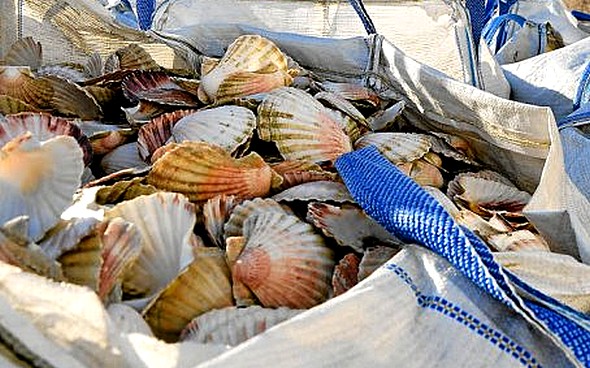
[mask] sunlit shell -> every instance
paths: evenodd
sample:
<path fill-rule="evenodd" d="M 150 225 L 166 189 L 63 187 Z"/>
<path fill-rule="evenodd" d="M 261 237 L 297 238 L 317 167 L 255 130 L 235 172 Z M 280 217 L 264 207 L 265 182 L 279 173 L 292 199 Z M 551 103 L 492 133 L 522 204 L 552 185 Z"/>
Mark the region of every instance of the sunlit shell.
<path fill-rule="evenodd" d="M 117 50 L 114 54 L 117 60 L 117 65 L 119 69 L 140 70 L 159 70 L 160 66 L 157 64 L 146 50 L 137 44 L 131 44 L 128 46 Z M 104 69 L 107 69 L 106 65 Z"/>
<path fill-rule="evenodd" d="M 265 308 L 258 306 L 252 306 L 247 308 L 243 308 L 229 307 L 210 311 L 196 318 L 190 322 L 182 332 L 181 337 L 183 341 L 193 341 L 203 343 L 214 343 L 235 346 L 255 336 L 280 323 L 293 317 L 302 312 L 302 310 L 291 309 L 283 307 L 279 308 Z"/>
<path fill-rule="evenodd" d="M 148 183 L 160 189 L 182 193 L 188 196 L 191 201 L 204 201 L 219 194 L 234 195 L 244 199 L 267 195 L 270 190 L 274 174 L 272 170 L 256 152 L 235 160 L 224 150 L 220 147 L 200 142 L 187 142 L 179 144 L 156 162 L 147 178 Z"/>
<path fill-rule="evenodd" d="M 129 108 L 122 108 L 123 111 L 127 120 L 132 126 L 136 126 L 145 124 L 157 117 L 165 113 L 170 112 L 175 108 L 154 102 L 145 100 L 141 100 L 137 106 Z"/>
<path fill-rule="evenodd" d="M 516 275 L 528 285 L 586 314 L 590 312 L 590 267 L 586 264 L 580 262 L 568 255 L 550 252 L 500 252 L 494 254 L 495 260 L 508 270 Z"/>
<path fill-rule="evenodd" d="M 149 336 L 154 336 L 149 326 L 142 317 L 141 314 L 134 309 L 124 304 L 115 303 L 109 305 L 107 308 L 107 312 L 114 325 L 115 325 L 120 332 L 128 334 L 137 333 Z"/>
<path fill-rule="evenodd" d="M 231 214 L 224 227 L 224 233 L 226 238 L 236 236 L 242 236 L 244 224 L 247 219 L 252 216 L 258 215 L 262 213 L 272 213 L 291 214 L 291 211 L 286 207 L 284 207 L 274 200 L 269 198 L 264 199 L 258 198 L 251 200 L 247 200 L 237 205 L 231 212 Z"/>
<path fill-rule="evenodd" d="M 61 268 L 59 264 L 49 257 L 35 244 L 20 236 L 15 236 L 4 229 L 5 225 L 0 228 L 0 261 L 12 265 L 17 266 L 26 271 L 52 278 L 56 280 L 63 280 L 63 276 Z"/>
<path fill-rule="evenodd" d="M 193 207 L 186 198 L 179 194 L 159 192 L 148 196 L 142 196 L 121 203 L 105 213 L 105 218 L 110 219 L 120 217 L 135 225 L 141 236 L 141 252 L 137 260 L 125 275 L 123 288 L 128 294 L 151 296 L 155 294 L 172 280 L 182 268 L 192 261 L 192 250 L 189 244 L 189 240 L 196 220 Z"/>
<path fill-rule="evenodd" d="M 358 280 L 359 282 L 363 280 L 372 274 L 376 270 L 392 258 L 396 254 L 399 252 L 400 248 L 395 247 L 383 246 L 380 245 L 368 248 L 364 252 L 361 260 L 359 265 Z"/>
<path fill-rule="evenodd" d="M 202 98 L 217 102 L 221 102 L 228 99 L 269 91 L 282 86 L 291 85 L 292 78 L 288 71 L 287 59 L 274 43 L 260 36 L 254 35 L 244 35 L 236 39 L 228 48 L 224 56 L 210 72 L 202 76 L 200 89 Z"/>
<path fill-rule="evenodd" d="M 509 227 L 502 227 L 487 221 L 472 211 L 463 209 L 464 210 L 459 211 L 455 219 L 458 223 L 466 227 L 475 233 L 484 240 L 488 242 L 494 236 L 511 232 L 513 229 Z"/>
<path fill-rule="evenodd" d="M 80 70 L 74 66 L 70 65 L 45 65 L 36 70 L 36 76 L 54 76 L 62 78 L 75 83 L 81 82 L 87 79 L 85 74 Z"/>
<path fill-rule="evenodd" d="M 377 94 L 372 90 L 364 86 L 359 84 L 347 83 L 341 83 L 335 82 L 325 81 L 321 83 L 321 87 L 326 91 L 337 94 L 348 100 L 365 102 L 373 106 L 378 106 L 381 101 Z"/>
<path fill-rule="evenodd" d="M 172 128 L 172 136 L 174 141 L 180 143 L 184 141 L 199 141 L 214 144 L 233 154 L 241 146 L 251 139 L 256 125 L 256 118 L 254 114 L 251 110 L 242 107 L 234 106 L 222 106 L 215 108 L 199 111 L 181 118 Z"/>
<path fill-rule="evenodd" d="M 341 155 L 352 150 L 350 139 L 345 133 L 329 111 L 310 95 L 303 91 L 292 88 L 281 88 L 270 93 L 258 108 L 258 134 L 262 140 L 275 142 L 281 154 L 285 159 L 292 160 L 301 159 L 316 162 L 333 161 Z"/>
<path fill-rule="evenodd" d="M 80 186 L 80 179 L 83 169 L 82 152 L 74 138 L 66 136 L 60 136 L 40 143 L 28 133 L 4 145 L 0 152 L 0 219 L 0 224 L 17 216 L 25 215 L 30 217 L 29 236 L 33 241 L 38 240 L 46 231 L 57 223 L 62 212 L 72 201 L 74 192 Z"/>
<path fill-rule="evenodd" d="M 11 97 L 7 95 L 0 95 L 0 114 L 14 114 L 31 111 L 31 112 L 40 111 L 40 109 L 32 105 L 28 104 L 23 101 L 16 98 Z"/>
<path fill-rule="evenodd" d="M 136 141 L 118 147 L 103 157 L 100 164 L 105 173 L 110 174 L 129 168 L 140 169 L 146 168 L 150 165 L 146 164 L 140 157 Z"/>
<path fill-rule="evenodd" d="M 370 133 L 364 136 L 355 142 L 355 148 L 360 149 L 372 145 L 376 147 L 383 156 L 396 165 L 403 163 L 409 163 L 421 158 L 431 150 L 431 141 L 426 135 L 411 133 L 395 133 L 387 132 L 385 133 Z"/>
<path fill-rule="evenodd" d="M 82 217 L 80 218 L 74 218 L 68 221 L 62 220 L 56 226 L 49 230 L 39 244 L 41 248 L 50 258 L 55 260 L 64 253 L 75 248 L 80 243 L 82 239 L 92 234 L 92 233 L 100 221 L 98 219 L 90 217 Z"/>
<path fill-rule="evenodd" d="M 367 119 L 367 123 L 370 128 L 374 131 L 386 130 L 389 127 L 394 124 L 397 118 L 401 116 L 404 109 L 406 105 L 406 101 L 402 100 L 384 110 L 379 111 Z"/>
<path fill-rule="evenodd" d="M 350 247 L 357 252 L 362 253 L 364 248 L 369 241 L 377 241 L 396 244 L 401 242 L 396 237 L 391 234 L 375 221 L 364 213 L 361 209 L 354 206 L 343 207 L 339 207 L 324 203 L 319 203 L 315 202 L 308 205 L 308 216 L 311 222 L 327 236 L 334 238 L 339 245 Z"/>
<path fill-rule="evenodd" d="M 93 97 L 85 90 L 74 83 L 62 78 L 55 76 L 45 76 L 39 78 L 39 81 L 47 81 L 53 90 L 53 94 L 51 100 L 51 107 L 62 115 L 78 117 L 84 120 L 93 120 L 102 117 L 102 111 L 100 107 Z"/>
<path fill-rule="evenodd" d="M 183 107 L 195 107 L 201 105 L 197 97 L 182 88 L 172 81 L 168 75 L 162 72 L 148 71 L 138 71 L 126 77 L 123 81 L 122 86 L 125 96 L 133 102 L 138 102 L 141 100 L 149 101 L 172 106 Z"/>
<path fill-rule="evenodd" d="M 328 92 L 320 92 L 313 96 L 316 99 L 321 101 L 335 109 L 343 113 L 359 123 L 365 124 L 365 118 L 361 112 L 353 105 L 347 100 L 339 94 Z"/>
<path fill-rule="evenodd" d="M 272 169 L 283 179 L 282 182 L 278 188 L 272 188 L 282 191 L 295 186 L 306 183 L 317 181 L 335 181 L 338 175 L 324 170 L 318 165 L 305 160 L 289 160 L 276 164 L 271 164 Z"/>
<path fill-rule="evenodd" d="M 91 144 L 94 155 L 104 155 L 110 153 L 115 149 L 135 139 L 136 135 L 136 130 L 130 129 L 119 129 L 117 130 L 112 130 L 96 133 L 89 137 L 90 144 Z"/>
<path fill-rule="evenodd" d="M 198 79 L 185 78 L 172 76 L 170 78 L 172 82 L 173 82 L 183 89 L 195 96 L 197 96 L 198 92 L 198 88 L 200 85 L 200 80 Z"/>
<path fill-rule="evenodd" d="M 231 212 L 238 203 L 235 196 L 218 195 L 208 200 L 203 206 L 204 225 L 209 237 L 218 247 L 223 248 L 225 247 L 224 238 L 224 224 L 229 218 Z"/>
<path fill-rule="evenodd" d="M 239 274 L 232 272 L 231 274 L 232 288 L 232 294 L 235 301 L 235 305 L 239 307 L 247 307 L 259 304 L 255 295 L 242 281 Z M 237 236 L 233 237 L 227 237 L 225 244 L 225 254 L 229 268 L 232 269 L 235 265 L 246 245 L 246 238 L 243 236 Z"/>
<path fill-rule="evenodd" d="M 431 186 L 437 188 L 442 188 L 444 184 L 444 179 L 438 167 L 423 159 L 419 159 L 408 163 L 400 163 L 396 165 L 400 170 L 413 179 L 417 183 L 422 186 Z M 433 154 L 429 152 L 424 157 L 432 156 Z"/>
<path fill-rule="evenodd" d="M 6 53 L 4 60 L 4 64 L 14 66 L 27 66 L 34 70 L 38 69 L 42 64 L 42 46 L 40 42 L 35 42 L 32 37 L 24 37 L 14 43 Z"/>
<path fill-rule="evenodd" d="M 195 260 L 173 280 L 166 287 L 146 308 L 143 313 L 144 317 L 156 336 L 167 341 L 176 341 L 183 328 L 194 318 L 210 310 L 222 308 L 233 305 L 229 270 L 226 264 L 223 251 L 217 248 L 203 248 L 195 248 Z"/>
<path fill-rule="evenodd" d="M 0 66 L 0 95 L 6 95 L 20 100 L 26 103 L 42 109 L 49 108 L 51 104 L 51 100 L 53 96 L 53 90 L 49 82 L 45 80 L 35 79 L 28 67 Z"/>
<path fill-rule="evenodd" d="M 548 245 L 544 239 L 539 235 L 527 230 L 520 230 L 512 232 L 491 235 L 488 240 L 489 244 L 498 251 L 506 252 L 509 251 L 544 251 L 549 252 L 550 250 Z"/>
<path fill-rule="evenodd" d="M 57 136 L 63 135 L 67 135 L 76 139 L 84 154 L 84 163 L 89 164 L 92 159 L 92 148 L 87 137 L 81 131 L 76 125 L 63 118 L 55 117 L 45 113 L 21 113 L 19 114 L 6 116 L 6 123 L 0 125 L 0 146 L 4 145 L 10 140 L 15 138 L 27 132 L 31 132 L 33 137 L 41 142 Z"/>
<path fill-rule="evenodd" d="M 332 272 L 334 265 L 332 250 L 326 246 L 321 236 L 315 233 L 312 226 L 291 215 L 278 213 L 266 213 L 247 218 L 244 225 L 245 247 L 232 268 L 233 276 L 250 289 L 265 308 L 284 306 L 296 309 L 309 308 L 326 300 L 329 294 Z"/>
<path fill-rule="evenodd" d="M 203 76 L 211 72 L 219 63 L 220 59 L 211 57 L 206 57 L 208 56 L 203 55 L 200 60 L 201 62 L 200 68 L 200 72 L 201 76 Z"/>
<path fill-rule="evenodd" d="M 449 183 L 447 195 L 451 198 L 475 212 L 479 214 L 487 215 L 492 211 L 500 211 L 517 212 L 521 211 L 531 198 L 530 194 L 519 190 L 514 186 L 498 181 L 467 174 L 461 174 L 456 176 L 454 180 Z"/>
<path fill-rule="evenodd" d="M 114 204 L 133 199 L 142 195 L 150 195 L 156 193 L 157 189 L 153 186 L 142 183 L 143 178 L 136 178 L 128 181 L 122 180 L 110 186 L 100 188 L 96 194 L 96 203 L 100 205 L 109 204 Z"/>
<path fill-rule="evenodd" d="M 175 110 L 177 111 L 162 114 L 141 127 L 138 134 L 138 141 L 137 141 L 140 157 L 149 163 L 153 153 L 159 148 L 163 146 L 168 142 L 172 135 L 172 128 L 180 119 L 197 111 L 195 110 Z"/>
<path fill-rule="evenodd" d="M 105 221 L 97 225 L 91 235 L 86 237 L 73 249 L 61 255 L 58 259 L 62 267 L 65 278 L 70 282 L 89 287 L 96 292 L 101 299 L 104 301 L 125 270 L 137 257 L 140 251 L 140 237 L 134 225 L 119 218 L 115 218 L 109 221 Z"/>
<path fill-rule="evenodd" d="M 339 182 L 327 181 L 316 181 L 298 185 L 283 191 L 271 197 L 278 202 L 304 201 L 309 202 L 313 201 L 324 202 L 349 203 L 355 203 L 355 202 L 345 185 Z"/>
<path fill-rule="evenodd" d="M 360 258 L 354 253 L 349 253 L 343 257 L 335 267 L 334 270 L 332 281 L 334 296 L 340 295 L 352 288 L 358 283 L 358 275 Z"/>

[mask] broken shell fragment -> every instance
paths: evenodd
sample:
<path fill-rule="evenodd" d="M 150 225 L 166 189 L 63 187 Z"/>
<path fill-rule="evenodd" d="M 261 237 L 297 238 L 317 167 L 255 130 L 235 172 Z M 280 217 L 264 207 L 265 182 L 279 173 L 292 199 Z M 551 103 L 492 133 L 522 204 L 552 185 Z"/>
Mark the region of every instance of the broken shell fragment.
<path fill-rule="evenodd" d="M 238 203 L 235 196 L 232 195 L 228 196 L 222 194 L 209 199 L 203 206 L 203 213 L 205 228 L 210 239 L 219 247 L 223 249 L 225 245 L 224 238 L 224 225 L 229 218 L 231 212 Z"/>
<path fill-rule="evenodd" d="M 357 255 L 353 253 L 349 253 L 343 257 L 335 267 L 332 279 L 332 284 L 334 292 L 333 296 L 335 297 L 344 293 L 353 287 L 358 283 L 358 278 L 359 264 L 360 260 Z"/>
<path fill-rule="evenodd" d="M 25 37 L 20 39 L 11 45 L 4 58 L 4 64 L 12 66 L 27 66 L 34 70 L 40 68 L 42 64 L 42 46 L 40 42 L 35 42 L 32 37 Z"/>
<path fill-rule="evenodd" d="M 359 282 L 363 280 L 372 274 L 376 270 L 390 260 L 394 255 L 398 253 L 401 248 L 399 247 L 393 247 L 378 245 L 376 246 L 367 248 L 364 252 L 361 260 L 359 264 L 358 280 Z"/>

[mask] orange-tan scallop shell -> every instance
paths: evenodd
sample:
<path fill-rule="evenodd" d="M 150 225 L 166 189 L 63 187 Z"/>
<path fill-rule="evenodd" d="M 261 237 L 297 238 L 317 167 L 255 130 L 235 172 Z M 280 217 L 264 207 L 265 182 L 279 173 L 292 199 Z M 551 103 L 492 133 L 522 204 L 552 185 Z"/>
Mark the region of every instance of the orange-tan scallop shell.
<path fill-rule="evenodd" d="M 282 182 L 278 188 L 272 188 L 282 191 L 301 184 L 317 181 L 335 181 L 338 175 L 324 170 L 318 165 L 305 160 L 288 160 L 275 164 L 271 164 L 272 169 L 282 177 Z"/>
<path fill-rule="evenodd" d="M 388 160 L 397 165 L 404 163 L 409 163 L 421 158 L 429 152 L 432 146 L 429 138 L 425 135 L 412 133 L 401 133 L 385 132 L 383 133 L 370 133 L 364 136 L 355 142 L 355 148 L 360 149 L 372 145 L 376 147 Z"/>
<path fill-rule="evenodd" d="M 14 98 L 41 109 L 45 109 L 51 107 L 51 100 L 53 96 L 53 90 L 49 81 L 35 78 L 28 67 L 0 66 L 0 95 L 7 95 Z"/>
<path fill-rule="evenodd" d="M 287 60 L 285 56 L 274 43 L 260 36 L 254 35 L 244 35 L 236 39 L 229 47 L 222 59 L 207 74 L 202 75 L 199 89 L 201 100 L 205 102 L 213 101 L 218 103 L 238 97 L 269 91 L 282 86 L 288 86 L 293 82 L 288 70 Z"/>
<path fill-rule="evenodd" d="M 218 195 L 208 200 L 203 206 L 203 215 L 205 228 L 210 239 L 219 247 L 223 249 L 225 247 L 224 234 L 224 225 L 229 218 L 232 211 L 238 203 L 236 197 L 232 195 L 229 196 L 223 195 Z"/>
<path fill-rule="evenodd" d="M 410 177 L 417 183 L 422 186 L 431 186 L 437 188 L 442 188 L 444 184 L 444 179 L 439 169 L 440 165 L 434 165 L 430 162 L 424 159 L 419 159 L 408 163 L 401 163 L 397 165 L 400 170 Z M 429 151 L 424 157 L 433 157 L 438 163 L 440 159 L 437 155 Z"/>
<path fill-rule="evenodd" d="M 193 205 L 181 194 L 159 192 L 148 196 L 142 196 L 121 203 L 105 213 L 105 219 L 120 217 L 136 226 L 141 236 L 141 251 L 137 260 L 124 275 L 123 290 L 130 294 L 149 297 L 154 295 L 172 280 L 177 275 L 179 271 L 192 261 L 192 250 L 190 244 L 190 238 L 196 220 Z"/>
<path fill-rule="evenodd" d="M 277 213 L 292 214 L 289 208 L 282 206 L 274 200 L 269 198 L 264 199 L 260 198 L 255 198 L 252 200 L 246 200 L 234 207 L 228 219 L 223 228 L 225 238 L 236 236 L 243 236 L 243 231 L 244 223 L 249 217 L 264 213 L 275 212 Z"/>
<path fill-rule="evenodd" d="M 46 231 L 57 223 L 61 214 L 73 200 L 73 194 L 79 186 L 83 168 L 82 152 L 74 138 L 67 136 L 59 136 L 41 143 L 34 139 L 31 134 L 27 133 L 5 144 L 0 151 L 0 204 L 0 222 L 4 222 L 21 215 L 29 216 L 30 222 L 28 235 L 34 241 L 40 239 Z"/>
<path fill-rule="evenodd" d="M 360 258 L 354 253 L 349 253 L 343 257 L 335 267 L 332 279 L 333 296 L 337 296 L 342 294 L 355 286 L 358 282 L 358 275 Z"/>
<path fill-rule="evenodd" d="M 325 245 L 322 237 L 315 233 L 310 224 L 300 221 L 297 217 L 282 213 L 266 213 L 247 218 L 244 227 L 245 247 L 231 268 L 234 279 L 244 284 L 265 307 L 277 307 L 284 306 L 296 309 L 309 308 L 326 300 L 329 296 L 331 279 L 334 263 L 332 250 Z"/>
<path fill-rule="evenodd" d="M 185 107 L 195 107 L 201 104 L 196 96 L 190 93 L 172 81 L 170 77 L 163 72 L 151 71 L 138 71 L 125 77 L 122 83 L 122 88 L 126 97 L 133 102 L 144 100 L 172 106 Z"/>
<path fill-rule="evenodd" d="M 253 306 L 245 308 L 229 307 L 221 309 L 212 310 L 196 318 L 189 323 L 183 331 L 181 335 L 182 341 L 193 341 L 201 343 L 214 343 L 235 346 L 261 333 L 274 326 L 299 314 L 303 310 L 291 309 L 283 307 L 277 308 L 265 308 L 258 306 Z"/>
<path fill-rule="evenodd" d="M 204 201 L 219 194 L 234 195 L 243 199 L 265 196 L 269 193 L 273 179 L 278 177 L 257 153 L 251 153 L 247 156 L 237 159 L 232 158 L 229 153 L 217 146 L 200 142 L 185 142 L 175 146 L 155 163 L 147 178 L 148 183 L 160 189 L 182 193 L 189 197 L 190 201 Z"/>
<path fill-rule="evenodd" d="M 342 83 L 326 81 L 321 83 L 321 86 L 325 91 L 337 94 L 348 100 L 364 102 L 368 104 L 376 107 L 380 104 L 381 100 L 376 93 L 372 90 L 366 87 L 359 84 L 347 83 Z"/>
<path fill-rule="evenodd" d="M 4 58 L 4 65 L 19 66 L 29 66 L 33 71 L 41 67 L 43 61 L 42 56 L 42 46 L 40 42 L 35 42 L 32 37 L 24 37 L 11 45 Z"/>
<path fill-rule="evenodd" d="M 261 139 L 275 143 L 284 158 L 290 160 L 302 159 L 314 162 L 334 161 L 341 155 L 352 150 L 350 139 L 344 132 L 332 114 L 312 96 L 301 90 L 285 87 L 274 91 L 269 94 L 258 108 L 258 133 Z"/>
<path fill-rule="evenodd" d="M 195 249 L 195 260 L 173 280 L 165 288 L 146 308 L 142 313 L 156 336 L 170 342 L 177 340 L 182 329 L 194 318 L 210 310 L 222 308 L 233 305 L 229 270 L 225 261 L 225 257 L 222 250 L 215 248 L 200 247 Z"/>

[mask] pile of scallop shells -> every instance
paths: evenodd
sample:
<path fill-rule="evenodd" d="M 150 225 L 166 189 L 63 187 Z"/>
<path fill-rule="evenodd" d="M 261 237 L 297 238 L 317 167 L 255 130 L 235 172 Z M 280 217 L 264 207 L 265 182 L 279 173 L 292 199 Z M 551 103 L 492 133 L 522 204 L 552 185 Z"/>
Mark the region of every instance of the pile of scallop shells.
<path fill-rule="evenodd" d="M 95 291 L 111 313 L 133 325 L 129 329 L 155 335 L 165 341 L 192 340 L 235 345 L 301 312 L 349 290 L 395 254 L 403 244 L 366 215 L 350 196 L 332 164 L 342 154 L 371 145 L 433 195 L 463 225 L 474 230 L 495 251 L 549 250 L 546 244 L 521 212 L 531 197 L 500 174 L 481 166 L 462 137 L 415 131 L 402 115 L 403 102 L 384 100 L 370 90 L 359 85 L 322 80 L 305 70 L 264 37 L 248 35 L 236 39 L 221 59 L 202 58 L 200 71 L 163 69 L 140 47 L 132 44 L 103 59 L 98 54 L 90 56 L 86 64 L 44 65 L 41 45 L 26 37 L 14 45 L 0 66 L 0 260 L 52 279 L 86 286 Z"/>

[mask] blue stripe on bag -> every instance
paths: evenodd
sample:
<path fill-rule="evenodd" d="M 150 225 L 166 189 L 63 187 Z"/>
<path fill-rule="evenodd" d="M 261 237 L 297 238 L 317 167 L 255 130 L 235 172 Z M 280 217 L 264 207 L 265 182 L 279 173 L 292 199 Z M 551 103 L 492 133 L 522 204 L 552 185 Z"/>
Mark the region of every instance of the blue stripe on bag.
<path fill-rule="evenodd" d="M 369 35 L 376 34 L 377 32 L 374 24 L 366 9 L 362 0 L 349 0 L 349 2 L 354 9 L 361 20 L 363 24 L 366 31 Z"/>
<path fill-rule="evenodd" d="M 577 92 L 574 100 L 573 109 L 574 111 L 579 109 L 581 106 L 586 105 L 590 103 L 590 61 L 586 66 L 583 72 L 579 82 Z"/>
<path fill-rule="evenodd" d="M 151 28 L 152 23 L 155 10 L 156 0 L 137 0 L 137 6 L 136 10 L 139 24 L 141 30 L 147 30 Z"/>
<path fill-rule="evenodd" d="M 575 10 L 572 10 L 571 13 L 577 20 L 582 21 L 590 21 L 590 14 Z"/>
<path fill-rule="evenodd" d="M 437 201 L 426 192 L 416 183 L 379 154 L 375 147 L 368 147 L 341 156 L 336 162 L 336 167 L 353 197 L 367 213 L 400 239 L 420 244 L 429 248 L 443 257 L 479 287 L 496 299 L 518 311 L 528 314 L 532 312 L 533 316 L 560 339 L 580 361 L 587 365 L 590 354 L 590 331 L 561 314 L 531 302 L 523 306 L 521 299 L 513 293 L 504 274 L 484 242 L 467 229 L 462 229 Z"/>

